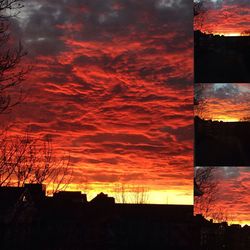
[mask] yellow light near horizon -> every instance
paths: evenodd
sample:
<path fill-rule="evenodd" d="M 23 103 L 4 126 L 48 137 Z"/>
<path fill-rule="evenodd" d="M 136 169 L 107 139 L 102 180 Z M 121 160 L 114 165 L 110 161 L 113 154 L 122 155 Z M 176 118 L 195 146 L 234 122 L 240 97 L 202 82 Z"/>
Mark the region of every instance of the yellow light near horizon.
<path fill-rule="evenodd" d="M 125 198 L 126 203 L 135 203 L 136 197 L 140 198 L 141 196 L 145 197 L 145 204 L 168 204 L 189 205 L 193 205 L 193 191 L 191 187 L 190 190 L 175 190 L 171 189 L 163 190 L 145 190 L 145 193 L 143 194 L 131 191 L 127 191 L 123 190 L 124 191 L 115 190 L 115 186 L 111 185 L 107 187 L 99 187 L 94 184 L 90 187 L 84 190 L 78 187 L 77 185 L 72 184 L 67 187 L 67 191 L 80 191 L 83 193 L 87 194 L 87 200 L 89 201 L 93 199 L 97 195 L 102 192 L 106 194 L 110 197 L 114 197 L 117 203 L 121 202 L 122 197 L 126 197 Z"/>
<path fill-rule="evenodd" d="M 236 219 L 230 220 L 231 219 L 227 220 L 228 225 L 237 224 L 241 225 L 242 227 L 246 225 L 250 226 L 250 221 L 248 220 L 244 220 Z M 214 218 L 209 217 L 205 218 L 208 220 L 212 219 Z"/>
<path fill-rule="evenodd" d="M 217 116 L 219 117 L 215 117 L 211 120 L 216 121 L 231 122 L 239 122 L 239 118 L 234 117 L 222 116 Z"/>
<path fill-rule="evenodd" d="M 193 191 L 191 189 L 190 194 L 189 196 L 187 193 L 187 191 L 175 190 L 151 190 L 153 191 L 149 191 L 148 203 L 153 204 L 172 204 L 193 205 L 193 194 L 192 196 Z"/>
<path fill-rule="evenodd" d="M 230 225 L 234 224 L 238 224 L 242 226 L 242 227 L 246 225 L 250 226 L 250 221 L 248 220 L 231 220 L 233 221 L 228 221 L 229 226 Z"/>
<path fill-rule="evenodd" d="M 242 226 L 246 225 L 250 226 L 250 221 L 249 220 L 247 221 L 234 221 L 236 222 L 232 221 L 234 222 L 232 223 L 239 224 Z"/>
<path fill-rule="evenodd" d="M 188 196 L 187 191 L 173 190 L 153 190 L 145 193 L 145 201 L 142 203 L 151 204 L 166 204 L 187 205 L 193 205 L 193 199 L 192 190 Z M 131 192 L 126 192 L 122 195 L 125 197 L 126 203 L 134 203 L 135 200 L 135 196 L 138 195 L 139 200 L 140 194 L 138 194 Z M 119 193 L 110 192 L 109 190 L 104 191 L 104 193 L 106 193 L 110 196 L 115 198 L 117 203 L 119 203 Z M 94 197 L 99 193 L 94 190 L 87 195 L 90 197 Z"/>
<path fill-rule="evenodd" d="M 242 36 L 242 34 L 237 32 L 233 32 L 235 33 L 212 33 L 215 35 L 224 36 L 228 37 L 232 37 L 237 36 L 235 37 L 240 36 Z"/>
<path fill-rule="evenodd" d="M 222 35 L 227 36 L 231 36 L 229 37 L 237 36 L 241 36 L 241 33 L 225 33 Z"/>

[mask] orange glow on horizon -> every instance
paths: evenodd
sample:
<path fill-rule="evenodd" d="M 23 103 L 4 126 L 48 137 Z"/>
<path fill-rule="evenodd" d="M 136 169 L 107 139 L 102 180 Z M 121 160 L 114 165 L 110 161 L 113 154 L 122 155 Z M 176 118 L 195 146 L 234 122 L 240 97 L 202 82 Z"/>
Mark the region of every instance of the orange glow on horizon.
<path fill-rule="evenodd" d="M 163 6 L 157 9 L 154 1 L 123 4 L 113 8 L 112 4 L 91 4 L 81 1 L 70 6 L 58 5 L 55 0 L 45 4 L 41 1 L 41 10 L 50 6 L 46 12 L 31 8 L 22 35 L 27 40 L 29 51 L 26 62 L 32 66 L 32 73 L 28 74 L 25 84 L 28 90 L 29 95 L 24 104 L 15 108 L 11 114 L 11 134 L 22 134 L 27 131 L 33 138 L 49 138 L 53 141 L 55 156 L 59 159 L 66 154 L 70 156 L 70 167 L 72 167 L 72 179 L 67 189 L 87 192 L 89 200 L 102 191 L 112 196 L 117 182 L 146 186 L 150 191 L 149 203 L 170 204 L 193 204 L 193 180 L 193 111 L 192 107 L 193 95 L 192 77 L 193 61 L 192 30 L 186 25 L 192 18 L 192 8 L 180 18 L 178 14 L 187 10 L 186 4 L 176 6 L 180 11 Z M 49 21 L 40 25 L 38 34 L 32 31 L 37 29 L 32 16 Z M 58 14 L 58 21 L 54 22 L 54 9 Z"/>
<path fill-rule="evenodd" d="M 125 203 L 135 203 L 136 197 L 140 198 L 143 194 L 143 203 L 148 204 L 165 204 L 188 205 L 193 205 L 193 189 L 191 186 L 188 190 L 178 189 L 150 189 L 145 188 L 145 191 L 138 192 L 133 190 L 133 186 L 126 185 L 124 192 L 117 189 L 117 183 L 109 184 L 105 186 L 102 184 L 92 183 L 94 184 L 88 183 L 90 184 L 86 184 L 86 187 L 82 187 L 76 184 L 71 184 L 67 187 L 66 191 L 80 191 L 87 195 L 87 200 L 90 201 L 97 195 L 102 192 L 106 194 L 111 197 L 115 198 L 116 203 L 121 203 L 121 196 L 124 196 L 126 201 Z M 47 188 L 47 194 L 51 195 L 50 187 Z M 140 190 L 141 185 L 138 185 Z M 137 187 L 135 185 L 135 190 Z"/>
<path fill-rule="evenodd" d="M 242 34 L 238 32 L 217 32 L 219 33 L 216 32 L 212 34 L 217 35 L 229 37 L 235 37 L 242 36 Z"/>
<path fill-rule="evenodd" d="M 229 37 L 236 36 L 241 36 L 241 33 L 224 33 L 224 36 L 231 36 Z"/>
<path fill-rule="evenodd" d="M 198 98 L 203 98 L 205 101 L 205 103 L 202 102 L 195 107 L 195 115 L 200 117 L 201 119 L 208 120 L 228 122 L 232 122 L 249 121 L 250 114 L 249 111 L 249 105 L 250 99 L 249 97 L 250 89 L 248 84 L 236 83 L 238 84 L 207 84 L 203 92 Z"/>
<path fill-rule="evenodd" d="M 214 1 L 210 0 L 208 6 L 207 4 L 205 13 L 201 13 L 195 16 L 194 21 L 194 30 L 200 30 L 204 33 L 215 34 L 227 36 L 246 36 L 249 32 L 249 9 L 247 5 L 243 2 L 239 1 L 231 1 L 233 3 L 229 3 L 230 1 L 222 1 L 218 4 Z"/>
<path fill-rule="evenodd" d="M 215 223 L 219 218 L 219 221 L 226 220 L 230 226 L 230 224 L 250 225 L 249 209 L 249 205 L 250 193 L 248 188 L 250 183 L 249 172 L 249 167 L 240 167 L 242 166 L 234 167 L 216 167 L 213 172 L 214 180 L 217 181 L 218 188 L 215 194 L 213 194 L 214 202 L 211 204 L 209 204 L 209 211 L 206 218 L 208 219 L 214 219 Z M 205 210 L 197 203 L 198 206 L 194 205 L 194 214 L 200 214 Z M 205 200 L 207 198 L 205 195 Z"/>
<path fill-rule="evenodd" d="M 240 224 L 242 227 L 246 225 L 250 226 L 250 220 L 239 221 L 235 220 L 236 221 L 231 221 L 230 224 Z"/>
<path fill-rule="evenodd" d="M 230 220 L 230 219 L 227 221 L 225 221 L 229 224 L 228 225 L 238 224 L 242 226 L 241 227 L 245 226 L 246 225 L 250 226 L 250 220 L 241 220 L 240 217 L 238 217 L 235 213 L 235 219 Z M 207 217 L 206 219 L 209 220 L 213 218 Z M 214 223 L 217 221 L 213 220 Z"/>
<path fill-rule="evenodd" d="M 226 116 L 220 116 L 212 118 L 213 121 L 217 121 L 228 122 L 238 122 L 241 120 L 239 118 Z"/>

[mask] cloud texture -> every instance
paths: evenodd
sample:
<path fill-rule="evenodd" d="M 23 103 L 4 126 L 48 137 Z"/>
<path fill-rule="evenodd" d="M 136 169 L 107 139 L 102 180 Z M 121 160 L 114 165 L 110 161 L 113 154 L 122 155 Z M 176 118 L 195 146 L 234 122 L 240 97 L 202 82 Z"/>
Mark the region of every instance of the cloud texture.
<path fill-rule="evenodd" d="M 208 33 L 231 34 L 239 34 L 245 31 L 249 31 L 250 19 L 250 2 L 247 0 L 219 0 L 217 1 L 211 0 L 198 1 L 203 3 L 202 13 L 195 18 L 195 29 L 199 29 L 203 31 Z"/>
<path fill-rule="evenodd" d="M 84 0 L 65 0 L 41 1 L 29 0 L 15 27 L 19 32 L 29 52 L 27 63 L 33 64 L 33 69 L 27 78 L 26 84 L 29 94 L 26 103 L 16 109 L 12 114 L 12 119 L 15 123 L 15 132 L 27 131 L 34 135 L 42 137 L 52 137 L 56 149 L 70 151 L 74 173 L 72 185 L 82 184 L 86 179 L 95 188 L 105 188 L 118 182 L 137 183 L 148 186 L 152 190 L 175 190 L 175 203 L 192 203 L 192 158 L 193 118 L 192 97 L 193 93 L 192 84 L 192 4 L 184 0 L 173 1 L 155 0 L 136 1 L 132 0 L 107 1 L 95 0 L 88 1 Z"/>

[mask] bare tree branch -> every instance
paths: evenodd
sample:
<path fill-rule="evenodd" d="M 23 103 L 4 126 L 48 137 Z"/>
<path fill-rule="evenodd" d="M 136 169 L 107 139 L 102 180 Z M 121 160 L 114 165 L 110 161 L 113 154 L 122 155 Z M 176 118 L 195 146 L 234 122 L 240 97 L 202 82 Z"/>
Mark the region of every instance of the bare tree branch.
<path fill-rule="evenodd" d="M 215 203 L 218 199 L 218 190 L 219 192 L 218 185 L 219 183 L 215 176 L 216 167 L 196 167 L 195 170 L 195 181 L 199 189 L 203 194 L 203 195 L 195 197 L 194 206 L 195 214 L 201 214 L 205 217 L 211 217 L 215 210 L 214 209 L 214 205 Z"/>
<path fill-rule="evenodd" d="M 148 202 L 149 198 L 149 192 L 148 188 L 145 187 L 140 185 L 130 185 L 122 183 L 117 186 L 116 186 L 114 191 L 115 193 L 115 198 L 118 203 L 127 203 L 140 204 L 144 204 Z"/>
<path fill-rule="evenodd" d="M 70 156 L 60 158 L 56 157 L 56 152 L 54 152 L 51 141 L 47 140 L 42 142 L 40 140 L 32 138 L 28 136 L 22 137 L 11 137 L 4 136 L 1 141 L 0 154 L 0 186 L 13 185 L 20 187 L 27 183 L 32 183 L 47 184 L 55 192 L 65 190 L 70 182 L 72 177 L 72 169 L 69 164 L 70 162 Z"/>
<path fill-rule="evenodd" d="M 206 16 L 207 9 L 206 6 L 206 0 L 197 0 L 199 1 L 194 1 L 193 5 L 194 21 L 194 26 L 195 30 L 202 30 Z"/>
<path fill-rule="evenodd" d="M 24 97 L 21 85 L 27 73 L 30 69 L 29 67 L 25 68 L 20 66 L 21 60 L 27 54 L 20 41 L 17 47 L 13 47 L 10 41 L 10 34 L 9 30 L 11 19 L 15 16 L 19 14 L 19 10 L 23 7 L 23 0 L 0 0 L 0 114 L 11 111 L 10 110 L 22 101 Z"/>
<path fill-rule="evenodd" d="M 23 2 L 25 1 L 21 0 L 0 0 L 0 20 L 15 16 L 19 14 L 19 10 L 24 7 Z"/>

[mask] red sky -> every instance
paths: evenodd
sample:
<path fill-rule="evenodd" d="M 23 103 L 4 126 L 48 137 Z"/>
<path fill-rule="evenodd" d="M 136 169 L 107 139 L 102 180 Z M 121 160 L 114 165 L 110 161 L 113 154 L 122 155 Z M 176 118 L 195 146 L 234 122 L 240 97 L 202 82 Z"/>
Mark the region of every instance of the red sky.
<path fill-rule="evenodd" d="M 250 84 L 232 83 L 225 83 L 223 84 L 220 83 L 216 84 L 208 84 L 196 85 L 197 93 L 198 94 L 197 99 L 202 100 L 198 110 L 202 110 L 203 111 L 196 113 L 201 116 L 205 119 L 219 120 L 226 121 L 238 121 L 246 118 L 250 119 L 250 112 L 249 108 L 250 100 Z M 203 86 L 201 91 L 197 91 L 202 88 L 199 86 Z"/>
<path fill-rule="evenodd" d="M 98 0 L 84 1 L 76 0 L 63 4 L 59 0 L 47 1 L 39 1 L 29 0 L 19 19 L 11 27 L 22 40 L 29 53 L 26 61 L 34 67 L 24 83 L 28 95 L 24 103 L 19 106 L 9 115 L 1 119 L 12 121 L 12 133 L 25 133 L 42 138 L 50 136 L 57 152 L 69 151 L 74 172 L 70 189 L 84 189 L 87 180 L 90 192 L 112 192 L 118 183 L 133 184 L 144 186 L 150 190 L 150 202 L 191 204 L 193 200 L 192 196 L 193 174 L 193 100 L 192 71 L 192 6 L 187 6 L 186 1 L 169 2 L 152 0 L 140 1 L 102 1 Z"/>
<path fill-rule="evenodd" d="M 246 30 L 249 30 L 250 22 L 250 2 L 247 0 L 206 0 L 204 4 L 204 14 L 197 15 L 195 22 L 195 29 L 199 29 L 204 32 L 209 33 L 229 35 L 238 35 Z"/>
<path fill-rule="evenodd" d="M 216 196 L 217 200 L 212 207 L 212 211 L 217 211 L 218 209 L 225 212 L 229 219 L 229 223 L 239 223 L 243 225 L 246 224 L 250 225 L 250 219 L 249 215 L 250 205 L 250 191 L 249 187 L 250 183 L 250 167 L 218 167 L 215 172 L 214 176 L 218 180 L 219 184 L 219 190 Z"/>

